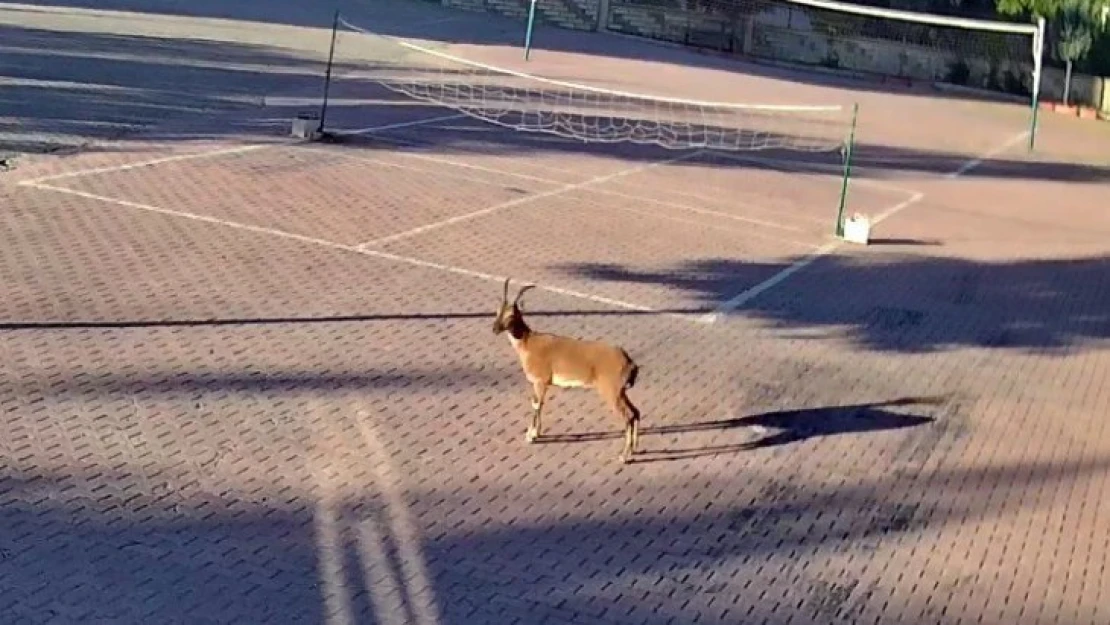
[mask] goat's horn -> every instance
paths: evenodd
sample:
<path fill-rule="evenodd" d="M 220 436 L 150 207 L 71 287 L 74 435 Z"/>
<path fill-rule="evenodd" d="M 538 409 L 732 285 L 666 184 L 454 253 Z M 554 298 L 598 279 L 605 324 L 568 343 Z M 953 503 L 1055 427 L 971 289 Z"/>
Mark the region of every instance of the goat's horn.
<path fill-rule="evenodd" d="M 503 302 L 507 302 L 507 299 L 509 288 L 511 278 L 506 278 L 504 283 L 503 294 Z"/>
<path fill-rule="evenodd" d="M 520 300 L 523 294 L 527 291 L 536 287 L 533 283 L 522 287 L 518 292 L 514 300 L 514 305 L 516 305 Z"/>

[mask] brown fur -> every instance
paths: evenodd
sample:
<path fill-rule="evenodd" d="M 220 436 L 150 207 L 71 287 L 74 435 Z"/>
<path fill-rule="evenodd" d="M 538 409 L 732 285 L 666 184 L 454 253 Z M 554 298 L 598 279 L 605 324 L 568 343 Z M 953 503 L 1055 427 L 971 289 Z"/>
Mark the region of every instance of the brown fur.
<path fill-rule="evenodd" d="M 625 431 L 625 444 L 619 458 L 623 463 L 631 462 L 638 445 L 640 412 L 628 398 L 627 391 L 634 386 L 640 368 L 622 348 L 600 341 L 593 341 L 534 331 L 526 323 L 520 305 L 521 296 L 533 285 L 522 286 L 511 305 L 507 298 L 510 278 L 504 284 L 503 300 L 493 324 L 494 334 L 507 332 L 526 377 L 532 386 L 532 420 L 526 434 L 526 441 L 533 442 L 542 435 L 542 413 L 549 389 L 553 386 L 567 388 L 594 388 L 620 421 Z"/>

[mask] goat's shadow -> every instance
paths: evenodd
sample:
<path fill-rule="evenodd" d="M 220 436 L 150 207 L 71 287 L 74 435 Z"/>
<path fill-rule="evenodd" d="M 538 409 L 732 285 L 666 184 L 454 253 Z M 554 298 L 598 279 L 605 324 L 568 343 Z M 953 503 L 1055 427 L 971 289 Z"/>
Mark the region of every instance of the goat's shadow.
<path fill-rule="evenodd" d="M 641 436 L 682 434 L 706 431 L 722 431 L 743 428 L 755 430 L 774 430 L 774 432 L 753 440 L 737 443 L 684 448 L 640 449 L 634 459 L 636 463 L 684 459 L 769 448 L 825 436 L 866 433 L 915 427 L 935 421 L 933 417 L 899 413 L 886 409 L 892 407 L 938 405 L 948 400 L 946 396 L 909 397 L 874 403 L 783 410 L 712 421 L 641 427 Z M 597 441 L 623 438 L 623 431 L 605 431 L 576 433 L 546 434 L 535 442 L 541 443 L 563 443 Z"/>

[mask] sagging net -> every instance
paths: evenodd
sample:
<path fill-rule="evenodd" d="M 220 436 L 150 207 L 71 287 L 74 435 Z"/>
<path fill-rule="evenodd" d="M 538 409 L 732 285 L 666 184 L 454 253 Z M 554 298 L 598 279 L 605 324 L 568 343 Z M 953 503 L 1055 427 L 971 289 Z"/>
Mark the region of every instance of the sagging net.
<path fill-rule="evenodd" d="M 408 98 L 452 109 L 469 117 L 517 131 L 548 134 L 584 142 L 651 144 L 673 150 L 701 149 L 733 151 L 783 150 L 809 152 L 844 152 L 851 122 L 850 111 L 840 105 L 814 105 L 732 104 L 636 94 L 546 78 L 461 58 L 432 47 L 377 33 L 341 18 L 336 40 L 335 66 L 345 79 L 369 81 Z"/>

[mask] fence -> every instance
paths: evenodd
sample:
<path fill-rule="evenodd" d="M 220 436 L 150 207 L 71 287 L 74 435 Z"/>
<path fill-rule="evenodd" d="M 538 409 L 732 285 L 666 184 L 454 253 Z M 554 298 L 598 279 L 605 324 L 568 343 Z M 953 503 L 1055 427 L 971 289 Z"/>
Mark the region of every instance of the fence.
<path fill-rule="evenodd" d="M 538 19 L 559 27 L 586 30 L 604 30 L 768 61 L 867 75 L 900 78 L 909 81 L 949 84 L 1028 100 L 1033 88 L 1031 42 L 1027 35 L 901 22 L 881 18 L 853 15 L 780 1 L 760 0 L 538 0 Z M 1103 111 L 1110 117 L 1110 90 L 1105 79 L 1073 73 L 1070 102 Z M 490 11 L 516 17 L 526 15 L 528 0 L 439 0 L 447 6 L 476 11 Z M 1064 71 L 1045 66 L 1039 91 L 1043 102 L 1063 99 Z"/>

